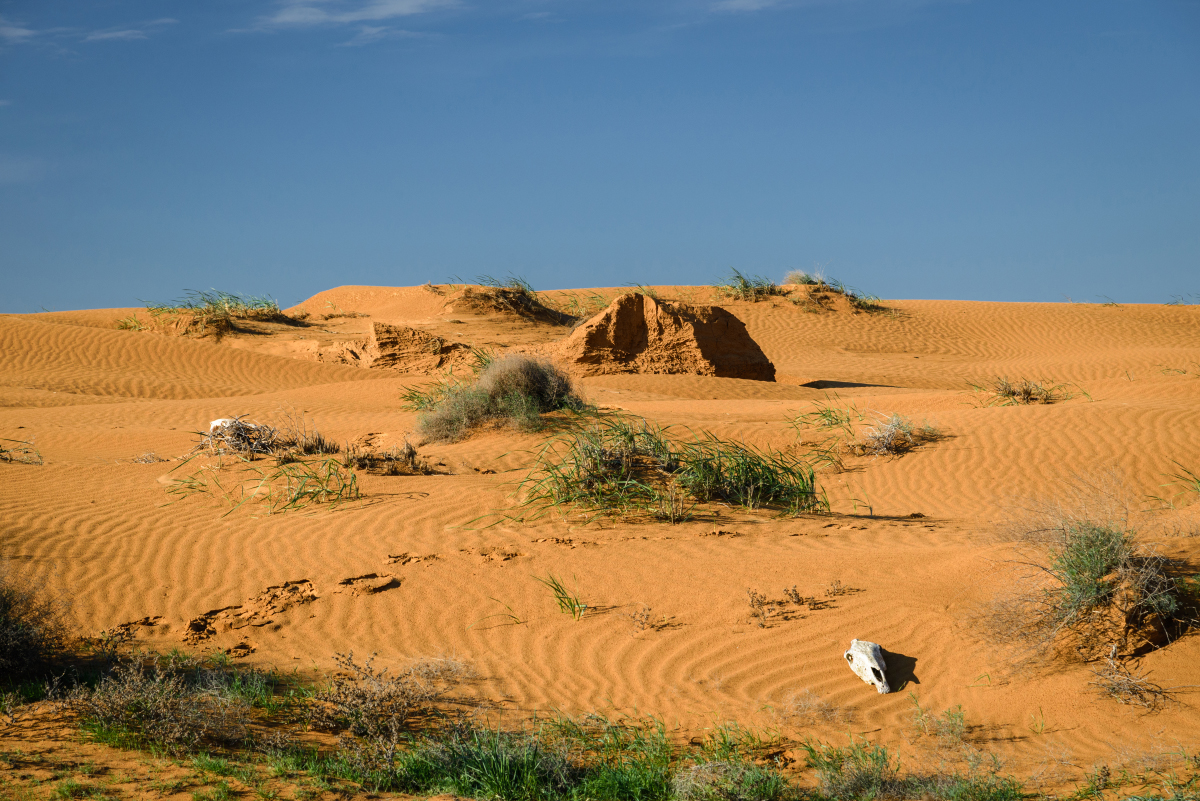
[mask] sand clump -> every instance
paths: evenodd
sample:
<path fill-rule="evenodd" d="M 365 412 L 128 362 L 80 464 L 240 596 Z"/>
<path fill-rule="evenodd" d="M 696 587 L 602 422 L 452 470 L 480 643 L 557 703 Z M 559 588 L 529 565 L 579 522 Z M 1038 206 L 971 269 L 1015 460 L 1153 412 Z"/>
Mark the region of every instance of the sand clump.
<path fill-rule="evenodd" d="M 745 324 L 726 310 L 716 306 L 695 305 L 655 299 L 640 293 L 629 293 L 616 298 L 604 311 L 584 323 L 555 348 L 556 356 L 574 371 L 584 375 L 601 375 L 618 373 L 685 374 L 769 381 L 775 381 L 775 367 L 747 331 Z"/>
<path fill-rule="evenodd" d="M 389 369 L 404 373 L 426 374 L 458 365 L 469 357 L 470 347 L 412 327 L 373 322 L 367 339 L 359 339 L 336 343 L 320 350 L 318 356 L 320 361 L 346 364 L 372 369 Z"/>

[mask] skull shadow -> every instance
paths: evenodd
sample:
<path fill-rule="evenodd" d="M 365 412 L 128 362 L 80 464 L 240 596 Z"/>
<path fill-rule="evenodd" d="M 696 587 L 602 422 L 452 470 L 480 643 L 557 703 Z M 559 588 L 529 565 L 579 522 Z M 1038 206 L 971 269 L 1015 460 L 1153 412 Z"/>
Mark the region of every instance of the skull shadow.
<path fill-rule="evenodd" d="M 882 649 L 883 656 L 887 666 L 887 679 L 892 691 L 896 692 L 902 690 L 909 684 L 921 684 L 915 673 L 915 668 L 918 658 Z"/>

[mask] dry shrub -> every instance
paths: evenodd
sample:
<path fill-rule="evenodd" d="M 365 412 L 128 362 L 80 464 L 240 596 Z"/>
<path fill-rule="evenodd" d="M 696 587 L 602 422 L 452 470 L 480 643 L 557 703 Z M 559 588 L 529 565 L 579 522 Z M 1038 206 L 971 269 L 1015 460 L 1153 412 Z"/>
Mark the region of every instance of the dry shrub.
<path fill-rule="evenodd" d="M 344 673 L 335 677 L 328 688 L 316 695 L 310 712 L 312 724 L 318 728 L 344 731 L 339 741 L 342 756 L 360 775 L 380 777 L 394 773 L 406 730 L 413 719 L 428 718 L 435 710 L 435 705 L 450 689 L 474 675 L 473 669 L 465 663 L 452 659 L 423 659 L 392 675 L 373 666 L 373 655 L 360 665 L 351 653 L 335 655 L 334 660 Z"/>
<path fill-rule="evenodd" d="M 1151 710 L 1156 709 L 1171 697 L 1171 688 L 1165 688 L 1150 680 L 1148 671 L 1140 672 L 1113 658 L 1106 658 L 1102 667 L 1092 671 L 1096 678 L 1092 683 L 1105 696 L 1113 699 L 1122 704 L 1132 704 Z"/>
<path fill-rule="evenodd" d="M 31 441 L 4 439 L 0 438 L 0 462 L 40 465 L 45 464 L 42 457 Z"/>
<path fill-rule="evenodd" d="M 388 476 L 411 475 L 431 475 L 439 473 L 429 463 L 427 458 L 418 456 L 417 448 L 406 440 L 402 445 L 397 445 L 378 452 L 367 451 L 353 444 L 347 444 L 343 464 L 349 468 L 377 471 Z"/>
<path fill-rule="evenodd" d="M 264 423 L 250 423 L 245 420 L 246 415 L 229 418 L 224 423 L 201 435 L 201 440 L 190 453 L 205 452 L 213 454 L 231 453 L 250 457 L 272 455 L 281 456 L 293 461 L 303 456 L 333 454 L 340 452 L 340 446 L 321 434 L 302 417 L 292 414 L 285 414 L 278 428 Z"/>
<path fill-rule="evenodd" d="M 202 433 L 200 442 L 193 448 L 192 453 L 204 451 L 215 454 L 228 453 L 251 456 L 256 455 L 272 455 L 285 449 L 288 443 L 277 428 L 264 424 L 248 423 L 244 419 L 247 415 L 240 415 L 212 428 L 208 433 Z"/>
<path fill-rule="evenodd" d="M 42 585 L 15 570 L 7 560 L 0 559 L 0 676 L 17 679 L 32 675 L 52 664 L 65 652 L 70 636 L 65 615 L 66 605 L 63 599 L 52 594 Z"/>
<path fill-rule="evenodd" d="M 411 718 L 425 716 L 431 713 L 436 702 L 442 699 L 450 689 L 474 676 L 473 667 L 463 662 L 448 658 L 419 660 L 390 676 L 387 668 L 379 669 L 374 666 L 374 655 L 361 664 L 355 661 L 352 653 L 335 655 L 334 660 L 342 672 L 332 680 L 329 687 L 315 696 L 312 718 L 315 727 L 332 730 L 346 729 L 355 736 L 369 740 L 389 739 L 396 740 Z"/>
<path fill-rule="evenodd" d="M 251 707 L 245 698 L 235 692 L 213 671 L 186 669 L 169 661 L 165 664 L 158 659 L 144 660 L 133 658 L 121 661 L 93 688 L 79 684 L 68 693 L 64 704 L 88 725 L 109 734 L 131 736 L 138 740 L 187 750 L 203 743 L 234 745 L 246 742 L 250 738 Z"/>
<path fill-rule="evenodd" d="M 860 441 L 850 445 L 849 450 L 857 455 L 899 455 L 912 450 L 920 445 L 938 440 L 943 437 L 936 427 L 927 422 L 917 426 L 909 419 L 898 414 L 893 414 L 889 417 L 881 417 L 877 424 L 863 432 Z"/>
<path fill-rule="evenodd" d="M 984 392 L 991 396 L 990 405 L 1021 405 L 1050 404 L 1071 398 L 1064 385 L 1056 385 L 1043 380 L 1020 379 L 1012 382 L 1006 377 L 998 377 L 987 385 L 971 385 L 976 392 Z"/>

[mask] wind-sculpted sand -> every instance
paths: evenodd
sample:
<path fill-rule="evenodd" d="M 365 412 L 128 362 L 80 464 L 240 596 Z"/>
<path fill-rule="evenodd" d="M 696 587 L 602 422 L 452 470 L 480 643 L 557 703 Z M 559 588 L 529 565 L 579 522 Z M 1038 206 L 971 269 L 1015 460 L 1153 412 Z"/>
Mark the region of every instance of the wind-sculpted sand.
<path fill-rule="evenodd" d="M 419 446 L 435 474 L 392 476 L 359 471 L 360 500 L 270 515 L 255 497 L 234 510 L 212 492 L 179 498 L 166 490 L 198 464 L 183 461 L 215 418 L 238 416 L 265 422 L 298 415 L 338 444 L 358 440 L 378 449 L 415 441 L 416 413 L 402 409 L 401 394 L 432 377 L 317 360 L 316 348 L 365 336 L 375 323 L 411 327 L 465 346 L 547 352 L 571 327 L 447 301 L 450 289 L 340 287 L 290 309 L 310 312 L 308 326 L 203 339 L 116 328 L 131 309 L 0 316 L 0 437 L 34 442 L 44 465 L 0 464 L 0 550 L 72 600 L 74 619 L 88 633 L 126 628 L 144 648 L 222 649 L 251 663 L 318 672 L 330 670 L 335 652 L 375 653 L 384 665 L 422 656 L 454 656 L 473 663 L 481 679 L 471 689 L 517 720 L 536 711 L 635 713 L 656 716 L 698 732 L 727 720 L 835 742 L 857 733 L 920 758 L 909 692 L 934 711 L 962 705 L 971 744 L 1001 756 L 1013 774 L 1052 783 L 1118 757 L 1200 746 L 1200 694 L 1188 689 L 1155 714 L 1099 697 L 1083 664 L 1019 665 L 1017 654 L 987 642 L 974 619 L 1021 569 L 1005 523 L 1034 503 L 1115 476 L 1134 503 L 1142 539 L 1200 574 L 1200 498 L 1185 495 L 1163 510 L 1169 473 L 1200 468 L 1200 306 L 888 301 L 884 312 L 854 313 L 848 306 L 810 313 L 780 297 L 757 303 L 720 301 L 705 287 L 655 287 L 661 298 L 719 305 L 739 319 L 776 369 L 776 382 L 689 375 L 615 374 L 579 380 L 589 402 L 675 428 L 800 453 L 823 435 L 790 423 L 824 403 L 854 409 L 863 426 L 894 412 L 936 426 L 942 437 L 897 457 L 846 456 L 844 469 L 817 471 L 833 510 L 794 518 L 727 508 L 680 525 L 558 517 L 520 523 L 511 493 L 547 435 L 488 429 L 457 443 Z M 1200 685 L 1200 639 L 1191 633 L 1141 661 L 1163 686 Z M 1058 403 L 998 406 L 973 389 L 1000 376 L 1042 380 L 1062 388 Z M 892 694 L 880 695 L 849 671 L 841 655 L 854 637 L 886 648 Z M 811 721 L 787 714 L 788 698 L 809 689 L 847 714 Z M 578 621 L 560 611 L 539 577 L 559 576 L 589 607 Z M 747 590 L 764 595 L 770 614 L 754 618 Z M 332 308 L 365 315 L 317 320 Z M 784 591 L 793 587 L 812 604 L 789 603 Z M 134 462 L 148 451 L 170 461 Z M 601 289 L 604 303 L 626 290 Z"/>

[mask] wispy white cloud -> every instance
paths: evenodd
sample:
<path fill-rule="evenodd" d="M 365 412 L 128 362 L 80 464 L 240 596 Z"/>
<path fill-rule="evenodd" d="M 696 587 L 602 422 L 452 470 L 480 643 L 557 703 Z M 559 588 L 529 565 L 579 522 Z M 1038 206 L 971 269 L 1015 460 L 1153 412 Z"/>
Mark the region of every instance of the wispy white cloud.
<path fill-rule="evenodd" d="M 0 99 L 0 107 L 3 107 L 11 105 L 11 101 L 10 100 Z"/>
<path fill-rule="evenodd" d="M 711 10 L 719 12 L 730 12 L 732 13 L 757 11 L 781 5 L 783 4 L 783 0 L 720 0 L 710 6 Z"/>
<path fill-rule="evenodd" d="M 424 38 L 426 34 L 384 26 L 375 26 L 361 25 L 356 35 L 348 41 L 343 42 L 338 46 L 354 47 L 367 45 L 387 39 L 398 38 Z"/>
<path fill-rule="evenodd" d="M 260 20 L 263 27 L 284 27 L 375 22 L 420 14 L 458 4 L 456 0 L 371 0 L 352 2 L 345 0 L 282 0 L 280 7 L 275 13 Z"/>
<path fill-rule="evenodd" d="M 153 33 L 167 25 L 176 24 L 178 20 L 171 18 L 161 18 L 137 26 L 129 27 L 117 27 L 92 31 L 84 36 L 83 41 L 126 41 L 147 39 Z"/>
<path fill-rule="evenodd" d="M 0 17 L 0 41 L 7 43 L 19 43 L 31 40 L 37 35 L 37 31 L 22 26 L 16 23 L 7 22 L 3 17 Z"/>

